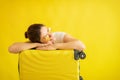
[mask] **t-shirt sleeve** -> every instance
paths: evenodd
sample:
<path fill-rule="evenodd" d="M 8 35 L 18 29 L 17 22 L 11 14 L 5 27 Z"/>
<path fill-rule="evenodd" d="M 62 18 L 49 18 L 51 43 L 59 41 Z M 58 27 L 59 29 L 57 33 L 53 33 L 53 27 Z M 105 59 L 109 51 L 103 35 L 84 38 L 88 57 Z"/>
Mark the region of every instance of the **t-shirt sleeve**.
<path fill-rule="evenodd" d="M 53 36 L 55 39 L 55 43 L 62 43 L 65 35 L 67 33 L 63 32 L 55 32 L 54 31 Z"/>

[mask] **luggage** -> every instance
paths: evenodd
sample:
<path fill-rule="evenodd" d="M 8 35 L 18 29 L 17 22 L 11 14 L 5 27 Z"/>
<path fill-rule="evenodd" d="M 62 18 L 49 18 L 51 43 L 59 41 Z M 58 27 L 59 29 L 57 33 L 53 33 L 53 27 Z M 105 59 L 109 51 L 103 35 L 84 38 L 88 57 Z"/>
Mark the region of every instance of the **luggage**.
<path fill-rule="evenodd" d="M 80 64 L 79 62 L 80 52 L 75 50 L 56 50 L 50 51 L 34 50 L 26 50 L 22 52 L 21 52 L 19 56 L 19 66 L 20 76 L 20 80 L 81 80 L 82 78 L 81 79 L 79 75 L 80 71 Z M 81 55 L 84 57 L 85 57 L 85 55 Z"/>

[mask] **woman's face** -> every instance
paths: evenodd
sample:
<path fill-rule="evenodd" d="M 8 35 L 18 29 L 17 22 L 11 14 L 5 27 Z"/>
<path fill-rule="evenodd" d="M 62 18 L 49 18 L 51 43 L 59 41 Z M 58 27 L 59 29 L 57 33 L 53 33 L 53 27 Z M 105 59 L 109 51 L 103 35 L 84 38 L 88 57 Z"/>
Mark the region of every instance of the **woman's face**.
<path fill-rule="evenodd" d="M 52 33 L 50 33 L 50 28 L 48 28 L 44 26 L 42 28 L 41 26 L 40 33 L 41 31 L 40 41 L 43 43 L 48 43 L 49 42 L 54 43 L 54 39 L 52 35 Z"/>

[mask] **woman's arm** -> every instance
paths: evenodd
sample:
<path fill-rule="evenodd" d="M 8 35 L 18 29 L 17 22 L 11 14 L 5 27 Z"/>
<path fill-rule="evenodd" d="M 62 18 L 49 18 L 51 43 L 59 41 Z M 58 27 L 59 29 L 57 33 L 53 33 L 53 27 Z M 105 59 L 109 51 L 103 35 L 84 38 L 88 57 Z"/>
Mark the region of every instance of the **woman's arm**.
<path fill-rule="evenodd" d="M 47 44 L 43 44 L 37 43 L 23 42 L 17 42 L 15 43 L 10 46 L 9 45 L 8 51 L 11 53 L 18 53 L 24 50 L 29 50 L 27 49 L 35 48 L 39 46 L 39 47 L 42 46 L 40 47 L 45 46 L 49 45 Z"/>
<path fill-rule="evenodd" d="M 56 43 L 55 46 L 57 49 L 75 49 L 81 51 L 85 49 L 85 46 L 81 41 L 74 38 L 68 34 L 67 33 L 64 37 L 64 42 L 62 43 Z"/>
<path fill-rule="evenodd" d="M 85 45 L 80 41 L 78 40 L 73 41 L 64 43 L 58 43 L 54 44 L 55 48 L 58 49 L 75 49 L 81 51 L 85 49 Z"/>
<path fill-rule="evenodd" d="M 30 49 L 36 47 L 37 47 L 38 43 L 29 43 L 21 42 L 17 42 L 15 43 L 10 46 L 9 45 L 8 51 L 11 53 L 18 53 L 24 50 Z"/>
<path fill-rule="evenodd" d="M 38 47 L 35 49 L 45 50 L 49 50 L 62 49 L 75 49 L 81 51 L 85 49 L 85 45 L 79 40 L 78 40 L 67 34 L 64 36 L 64 38 L 63 43 L 57 43 L 50 45 L 42 47 Z"/>

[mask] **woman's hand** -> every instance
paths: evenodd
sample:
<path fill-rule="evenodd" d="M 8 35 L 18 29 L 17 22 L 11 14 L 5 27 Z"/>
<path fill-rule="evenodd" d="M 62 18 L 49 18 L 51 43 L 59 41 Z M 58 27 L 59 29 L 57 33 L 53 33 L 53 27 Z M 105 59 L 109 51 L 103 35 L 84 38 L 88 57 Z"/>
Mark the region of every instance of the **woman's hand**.
<path fill-rule="evenodd" d="M 35 47 L 43 47 L 48 46 L 54 44 L 50 41 L 46 42 L 48 43 L 37 43 L 37 46 Z"/>
<path fill-rule="evenodd" d="M 52 44 L 50 45 L 39 46 L 35 49 L 40 50 L 56 50 L 57 49 L 54 44 Z"/>

